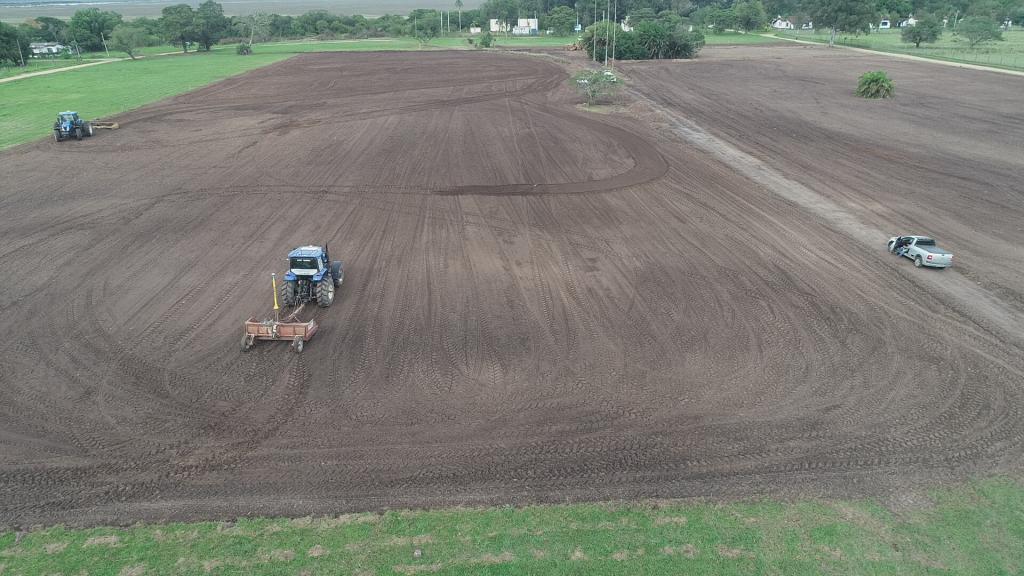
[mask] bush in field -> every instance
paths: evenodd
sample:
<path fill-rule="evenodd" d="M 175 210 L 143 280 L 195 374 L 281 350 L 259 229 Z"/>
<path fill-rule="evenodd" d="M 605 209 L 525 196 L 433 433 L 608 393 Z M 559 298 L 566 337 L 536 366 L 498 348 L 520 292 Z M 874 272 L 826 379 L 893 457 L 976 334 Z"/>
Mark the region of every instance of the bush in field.
<path fill-rule="evenodd" d="M 582 36 L 580 43 L 591 57 L 603 58 L 607 46 L 609 55 L 614 59 L 623 60 L 695 58 L 704 44 L 704 36 L 698 32 L 688 32 L 679 27 L 674 28 L 662 22 L 645 20 L 638 23 L 632 32 L 624 32 L 617 29 L 613 24 L 603 21 L 587 27 Z"/>
<path fill-rule="evenodd" d="M 972 16 L 965 19 L 957 26 L 956 31 L 968 39 L 970 48 L 974 48 L 976 45 L 993 40 L 1002 40 L 1002 34 L 996 22 L 988 18 L 981 16 Z"/>
<path fill-rule="evenodd" d="M 884 71 L 867 72 L 860 77 L 856 93 L 858 95 L 865 98 L 885 98 L 892 97 L 894 93 L 894 84 Z"/>
<path fill-rule="evenodd" d="M 622 83 L 612 71 L 607 69 L 601 70 L 584 70 L 579 72 L 573 76 L 572 81 L 576 89 L 587 98 L 588 107 L 598 100 L 609 95 L 621 86 Z"/>
<path fill-rule="evenodd" d="M 490 48 L 493 44 L 494 38 L 490 31 L 485 31 L 481 36 L 479 41 L 479 45 L 484 48 Z"/>
<path fill-rule="evenodd" d="M 905 42 L 915 44 L 915 47 L 919 47 L 922 42 L 929 43 L 933 43 L 938 40 L 942 33 L 943 29 L 941 22 L 935 16 L 925 15 L 914 25 L 904 27 L 901 33 L 901 39 Z"/>
<path fill-rule="evenodd" d="M 253 53 L 252 45 L 244 42 L 242 42 L 236 47 L 236 51 L 238 55 L 249 55 Z"/>
<path fill-rule="evenodd" d="M 138 49 L 150 43 L 150 38 L 145 29 L 141 27 L 119 24 L 113 31 L 111 35 L 109 45 L 112 49 L 125 52 L 131 59 L 135 60 Z"/>

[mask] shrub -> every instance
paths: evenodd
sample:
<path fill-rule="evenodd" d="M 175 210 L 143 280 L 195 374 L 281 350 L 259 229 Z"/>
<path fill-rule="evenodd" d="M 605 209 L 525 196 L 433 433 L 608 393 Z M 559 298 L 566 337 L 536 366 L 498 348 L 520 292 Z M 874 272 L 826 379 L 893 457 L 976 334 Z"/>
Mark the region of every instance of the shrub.
<path fill-rule="evenodd" d="M 493 43 L 493 37 L 490 31 L 485 31 L 481 36 L 479 41 L 479 45 L 485 48 L 491 47 Z"/>
<path fill-rule="evenodd" d="M 236 49 L 237 55 L 249 55 L 253 53 L 253 49 L 251 45 L 247 43 L 243 42 L 237 45 Z"/>
<path fill-rule="evenodd" d="M 678 27 L 674 29 L 658 21 L 645 21 L 638 23 L 633 32 L 616 32 L 612 46 L 615 51 L 610 53 L 614 59 L 624 60 L 695 58 L 704 44 L 704 36 L 699 32 L 687 32 Z M 605 45 L 610 35 L 610 24 L 600 22 L 590 26 L 585 30 L 579 43 L 592 58 L 596 53 L 599 60 L 605 54 Z"/>
<path fill-rule="evenodd" d="M 884 71 L 867 72 L 861 76 L 858 83 L 856 94 L 865 98 L 885 98 L 892 97 L 894 92 L 894 84 Z"/>
<path fill-rule="evenodd" d="M 572 80 L 577 90 L 586 97 L 588 106 L 617 89 L 621 86 L 621 82 L 611 70 L 605 69 L 600 70 L 584 70 L 579 72 L 573 76 Z"/>
<path fill-rule="evenodd" d="M 976 45 L 993 40 L 1002 40 L 1002 34 L 997 23 L 989 18 L 978 16 L 972 16 L 963 20 L 957 28 L 957 32 L 967 38 L 969 43 L 970 48 L 974 48 Z"/>

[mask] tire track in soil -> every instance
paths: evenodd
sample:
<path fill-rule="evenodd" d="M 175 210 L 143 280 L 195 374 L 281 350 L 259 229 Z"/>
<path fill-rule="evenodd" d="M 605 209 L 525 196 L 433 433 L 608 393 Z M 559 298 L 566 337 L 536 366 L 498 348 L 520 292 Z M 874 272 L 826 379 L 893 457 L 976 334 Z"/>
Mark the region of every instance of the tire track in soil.
<path fill-rule="evenodd" d="M 982 471 L 1006 471 L 1021 457 L 1023 436 L 1020 345 L 931 289 L 908 294 L 897 287 L 940 282 L 874 252 L 850 251 L 842 265 L 822 259 L 807 238 L 841 246 L 849 231 L 764 188 L 729 165 L 682 142 L 639 105 L 635 117 L 586 115 L 574 109 L 564 70 L 546 61 L 509 54 L 313 54 L 125 115 L 124 130 L 60 151 L 79 179 L 54 187 L 33 173 L 55 150 L 47 141 L 0 153 L 0 180 L 18 184 L 0 203 L 0 271 L 15 279 L 0 325 L 21 338 L 0 344 L 0 526 L 226 518 L 251 512 L 298 515 L 396 507 L 642 497 L 777 494 L 877 495 Z M 729 88 L 737 64 L 710 51 L 699 69 L 672 63 L 636 65 L 637 87 L 660 86 L 660 102 L 730 135 L 742 125 L 755 157 L 791 169 L 779 152 L 814 165 L 837 152 L 858 160 L 830 164 L 840 184 L 861 169 L 889 174 L 891 157 L 856 152 L 870 136 L 824 142 L 802 123 L 791 138 L 766 113 L 762 124 L 747 121 L 746 93 Z M 333 307 L 308 313 L 323 329 L 301 356 L 270 343 L 243 354 L 237 350 L 238 322 L 263 307 L 263 271 L 277 267 L 284 249 L 323 238 L 346 264 L 346 280 Z M 991 186 L 991 228 L 1019 250 L 1005 176 L 1017 172 L 1013 158 L 993 156 L 978 169 L 959 163 L 960 177 L 943 183 L 921 170 L 889 180 L 894 194 L 920 194 L 915 179 L 927 179 L 933 201 Z M 914 214 L 910 220 L 970 246 L 974 256 L 965 279 L 997 269 L 970 242 L 976 205 L 958 215 Z M 770 102 L 780 108 L 803 102 L 812 121 L 828 81 Z M 1016 310 L 1013 270 L 992 273 L 1000 287 L 985 304 Z M 778 75 L 829 76 L 831 63 L 770 61 Z M 849 211 L 874 211 L 872 194 L 843 187 L 829 201 Z M 68 257 L 25 279 L 33 245 Z M 1006 135 L 960 129 L 956 136 L 987 150 Z M 694 100 L 688 75 L 717 71 L 698 83 L 716 97 Z M 157 134 L 144 119 L 173 120 L 178 132 Z M 324 130 L 327 110 L 344 110 L 336 131 Z M 1002 95 L 1004 79 L 988 79 L 976 89 Z M 931 80 L 910 77 L 903 84 L 911 94 Z M 999 104 L 996 98 L 968 111 L 974 117 Z M 813 175 L 802 174 L 802 186 L 819 187 Z M 733 113 L 708 117 L 711 105 Z M 947 139 L 933 138 L 944 159 Z M 864 114 L 857 104 L 840 115 Z"/>

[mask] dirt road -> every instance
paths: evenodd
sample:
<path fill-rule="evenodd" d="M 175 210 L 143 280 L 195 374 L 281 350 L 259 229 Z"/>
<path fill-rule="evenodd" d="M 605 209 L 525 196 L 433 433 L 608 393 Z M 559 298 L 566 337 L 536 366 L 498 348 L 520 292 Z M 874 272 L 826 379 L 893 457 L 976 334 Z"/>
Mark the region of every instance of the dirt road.
<path fill-rule="evenodd" d="M 847 97 L 851 85 L 833 83 L 876 64 L 859 55 L 805 59 L 797 46 L 776 51 L 709 49 L 698 63 L 637 64 L 626 70 L 642 97 L 630 117 L 577 112 L 562 68 L 544 56 L 457 52 L 304 55 L 120 117 L 122 129 L 80 142 L 31 144 L 0 153 L 0 271 L 7 280 L 0 300 L 0 505 L 0 526 L 58 522 L 83 524 L 281 514 L 298 515 L 391 507 L 645 497 L 888 494 L 973 473 L 1009 470 L 1021 457 L 1024 364 L 1019 334 L 985 323 L 983 314 L 933 285 L 946 278 L 971 282 L 1012 315 L 1022 306 L 1020 266 L 1003 267 L 985 248 L 985 234 L 1003 237 L 1011 258 L 1021 258 L 1020 157 L 1007 148 L 1024 130 L 1002 99 L 1017 79 L 984 74 L 935 96 L 931 86 L 968 71 L 921 73 L 899 64 L 899 100 L 867 104 Z M 331 309 L 314 312 L 323 329 L 300 356 L 280 344 L 239 351 L 242 319 L 270 312 L 269 276 L 297 244 L 324 243 L 346 263 L 346 281 Z M 671 115 L 698 124 L 711 136 L 837 204 L 865 227 L 932 232 L 958 255 L 957 269 L 924 272 L 863 244 L 835 220 L 780 194 L 682 136 Z M 74 177 L 53 178 L 54 159 Z"/>

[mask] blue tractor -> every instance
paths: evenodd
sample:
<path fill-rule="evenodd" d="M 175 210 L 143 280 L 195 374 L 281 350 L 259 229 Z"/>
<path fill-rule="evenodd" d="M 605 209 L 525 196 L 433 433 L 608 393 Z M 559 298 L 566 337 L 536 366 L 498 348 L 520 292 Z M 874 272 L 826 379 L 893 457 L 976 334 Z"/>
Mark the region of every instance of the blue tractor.
<path fill-rule="evenodd" d="M 94 135 L 94 128 L 91 123 L 80 118 L 77 112 L 71 111 L 59 112 L 53 127 L 55 141 L 59 142 L 73 137 L 77 140 Z"/>
<path fill-rule="evenodd" d="M 288 254 L 289 268 L 279 288 L 280 303 L 284 306 L 289 307 L 312 301 L 325 308 L 332 304 L 336 288 L 341 286 L 344 276 L 342 261 L 330 261 L 327 248 L 313 245 L 296 248 Z"/>

